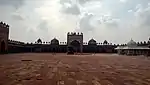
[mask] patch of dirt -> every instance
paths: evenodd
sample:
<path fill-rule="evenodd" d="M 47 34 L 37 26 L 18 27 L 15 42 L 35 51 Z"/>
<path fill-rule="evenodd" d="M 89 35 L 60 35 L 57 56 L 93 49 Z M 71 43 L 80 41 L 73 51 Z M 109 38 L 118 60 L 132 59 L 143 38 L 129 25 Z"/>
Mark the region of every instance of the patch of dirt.
<path fill-rule="evenodd" d="M 144 57 L 138 56 L 123 56 L 111 54 L 97 54 L 93 55 L 88 54 L 80 55 L 55 54 L 55 56 L 51 54 L 45 53 L 40 54 L 32 53 L 29 53 L 25 54 L 16 54 L 0 55 L 0 85 L 150 85 L 150 59 Z"/>

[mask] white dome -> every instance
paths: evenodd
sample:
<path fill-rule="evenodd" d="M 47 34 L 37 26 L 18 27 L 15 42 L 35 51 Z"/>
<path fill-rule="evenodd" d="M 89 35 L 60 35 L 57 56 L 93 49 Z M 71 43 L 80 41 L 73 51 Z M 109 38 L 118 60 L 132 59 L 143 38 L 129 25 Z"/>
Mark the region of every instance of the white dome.
<path fill-rule="evenodd" d="M 137 46 L 136 42 L 131 39 L 127 44 L 127 46 L 131 46 L 129 47 L 133 46 Z"/>

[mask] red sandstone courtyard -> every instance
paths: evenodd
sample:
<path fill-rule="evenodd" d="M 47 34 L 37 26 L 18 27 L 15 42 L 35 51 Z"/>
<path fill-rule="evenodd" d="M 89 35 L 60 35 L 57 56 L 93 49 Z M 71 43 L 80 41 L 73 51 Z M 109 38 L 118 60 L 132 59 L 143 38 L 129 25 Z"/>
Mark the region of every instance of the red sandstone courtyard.
<path fill-rule="evenodd" d="M 143 56 L 121 56 L 114 54 L 99 54 L 91 55 L 93 54 L 77 55 L 56 54 L 47 54 L 45 53 L 41 54 L 31 53 L 26 53 L 24 54 L 14 54 L 0 55 L 0 85 L 150 85 L 150 58 L 147 58 Z"/>

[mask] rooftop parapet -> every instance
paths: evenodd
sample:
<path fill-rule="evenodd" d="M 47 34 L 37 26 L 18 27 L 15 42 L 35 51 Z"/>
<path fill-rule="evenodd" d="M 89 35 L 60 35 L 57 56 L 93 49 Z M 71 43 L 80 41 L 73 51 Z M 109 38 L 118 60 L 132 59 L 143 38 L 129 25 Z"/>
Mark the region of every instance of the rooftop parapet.
<path fill-rule="evenodd" d="M 9 39 L 8 41 L 9 43 L 18 44 L 26 44 L 24 42 L 12 40 Z"/>
<path fill-rule="evenodd" d="M 68 32 L 67 35 L 83 35 L 82 31 L 81 33 L 77 32 L 76 32 Z"/>
<path fill-rule="evenodd" d="M 9 25 L 1 21 L 0 23 L 0 27 L 3 28 L 9 28 Z"/>

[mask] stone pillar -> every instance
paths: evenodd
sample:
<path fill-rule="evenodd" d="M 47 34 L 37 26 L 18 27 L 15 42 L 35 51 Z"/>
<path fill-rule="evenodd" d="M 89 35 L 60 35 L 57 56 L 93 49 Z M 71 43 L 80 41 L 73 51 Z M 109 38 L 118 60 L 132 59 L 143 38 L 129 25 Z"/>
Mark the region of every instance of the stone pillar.
<path fill-rule="evenodd" d="M 82 54 L 83 50 L 83 46 L 84 45 L 80 44 L 80 51 Z"/>

